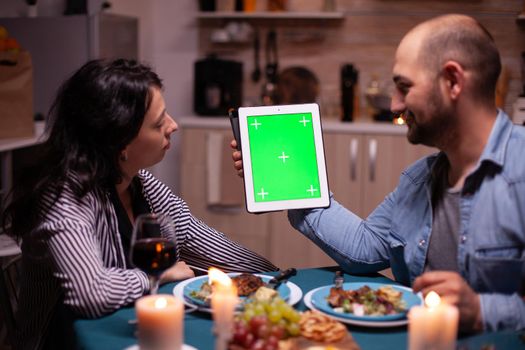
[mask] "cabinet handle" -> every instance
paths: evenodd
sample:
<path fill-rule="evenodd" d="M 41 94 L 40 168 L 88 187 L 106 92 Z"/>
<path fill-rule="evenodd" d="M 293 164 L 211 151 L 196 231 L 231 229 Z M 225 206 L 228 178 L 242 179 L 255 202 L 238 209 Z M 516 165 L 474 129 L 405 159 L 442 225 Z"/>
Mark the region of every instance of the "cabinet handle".
<path fill-rule="evenodd" d="M 369 178 L 370 182 L 374 182 L 375 180 L 376 165 L 377 153 L 377 140 L 375 139 L 370 139 L 369 142 Z"/>
<path fill-rule="evenodd" d="M 358 147 L 358 140 L 356 139 L 352 139 L 350 143 L 350 175 L 351 181 L 356 181 L 357 177 L 357 167 Z"/>

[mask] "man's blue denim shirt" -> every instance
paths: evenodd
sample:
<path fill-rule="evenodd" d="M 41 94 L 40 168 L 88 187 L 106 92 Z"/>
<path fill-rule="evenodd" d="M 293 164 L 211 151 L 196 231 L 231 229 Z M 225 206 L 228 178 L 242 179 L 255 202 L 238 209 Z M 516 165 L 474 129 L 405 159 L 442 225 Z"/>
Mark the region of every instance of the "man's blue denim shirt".
<path fill-rule="evenodd" d="M 525 281 L 525 128 L 513 124 L 505 113 L 499 112 L 488 141 L 475 169 L 467 178 L 461 192 L 458 258 L 459 271 L 471 287 L 480 294 L 482 316 L 485 330 L 525 328 L 525 302 L 523 298 Z M 363 273 L 380 270 L 390 266 L 397 281 L 409 286 L 423 272 L 431 233 L 432 221 L 430 178 L 432 167 L 440 153 L 419 160 L 402 173 L 397 188 L 364 220 L 349 211 L 332 198 L 329 208 L 306 210 L 289 210 L 289 218 L 292 225 L 316 243 L 349 273 Z"/>

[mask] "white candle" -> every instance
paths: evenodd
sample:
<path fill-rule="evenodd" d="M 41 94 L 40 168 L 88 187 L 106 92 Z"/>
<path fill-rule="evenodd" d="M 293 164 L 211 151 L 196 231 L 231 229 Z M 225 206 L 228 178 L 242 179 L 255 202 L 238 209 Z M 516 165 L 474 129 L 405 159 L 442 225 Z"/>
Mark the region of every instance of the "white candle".
<path fill-rule="evenodd" d="M 432 291 L 425 297 L 425 306 L 415 306 L 411 308 L 408 314 L 409 326 L 409 350 L 454 350 L 456 346 L 457 331 L 458 327 L 459 313 L 456 307 L 443 302 L 437 293 Z"/>
<path fill-rule="evenodd" d="M 213 313 L 214 325 L 214 331 L 217 337 L 215 350 L 219 350 L 226 349 L 228 343 L 231 339 L 232 335 L 235 309 L 239 301 L 236 289 L 228 275 L 221 271 L 215 268 L 210 268 L 208 275 L 209 280 L 213 285 L 213 292 L 211 296 L 211 305 Z"/>
<path fill-rule="evenodd" d="M 181 350 L 183 342 L 183 323 L 184 307 L 182 301 L 170 295 L 165 295 L 160 294 L 156 295 L 151 295 L 143 297 L 137 300 L 135 306 L 138 323 L 138 336 L 140 349 L 171 350 Z"/>

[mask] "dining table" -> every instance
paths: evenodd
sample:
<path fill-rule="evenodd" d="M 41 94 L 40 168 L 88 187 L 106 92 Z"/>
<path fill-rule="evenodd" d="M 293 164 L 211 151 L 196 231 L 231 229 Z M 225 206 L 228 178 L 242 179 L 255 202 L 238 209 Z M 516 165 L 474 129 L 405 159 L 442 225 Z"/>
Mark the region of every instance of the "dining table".
<path fill-rule="evenodd" d="M 95 319 L 78 319 L 74 321 L 74 327 L 78 349 L 94 350 L 138 349 L 136 336 L 135 309 L 133 305 L 128 305 L 109 315 Z M 408 339 L 408 329 L 406 325 L 396 326 L 374 327 L 346 324 L 349 333 L 361 349 L 367 350 L 382 349 L 407 349 Z M 457 350 L 520 349 L 525 349 L 525 332 L 508 330 L 507 331 L 489 332 L 473 335 L 459 335 L 457 342 Z M 198 311 L 188 308 L 184 316 L 184 343 L 200 350 L 210 350 L 214 348 L 215 341 L 212 316 L 209 312 Z M 297 269 L 297 274 L 288 280 L 299 287 L 303 296 L 308 292 L 319 287 L 334 284 L 334 275 L 338 267 L 326 267 Z M 344 273 L 344 282 L 376 283 L 397 285 L 399 284 L 380 274 L 353 275 Z M 172 294 L 176 283 L 169 283 L 160 287 L 159 294 Z M 303 298 L 294 305 L 297 310 L 302 311 L 309 310 Z M 275 275 L 277 272 L 269 272 L 264 275 Z"/>

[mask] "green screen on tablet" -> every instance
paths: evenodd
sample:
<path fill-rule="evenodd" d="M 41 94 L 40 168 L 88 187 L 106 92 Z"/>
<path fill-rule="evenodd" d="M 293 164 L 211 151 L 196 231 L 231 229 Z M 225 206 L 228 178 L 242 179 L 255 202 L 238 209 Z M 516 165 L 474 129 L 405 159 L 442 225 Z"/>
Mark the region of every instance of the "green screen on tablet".
<path fill-rule="evenodd" d="M 247 117 L 250 147 L 254 196 L 256 202 L 297 199 L 316 198 L 321 197 L 319 182 L 318 169 L 311 113 L 298 113 L 294 114 L 251 116 Z"/>
<path fill-rule="evenodd" d="M 239 108 L 239 124 L 245 184 L 245 191 L 247 208 L 249 212 L 257 212 L 301 208 L 326 207 L 329 203 L 329 197 L 319 108 L 317 104 L 249 107 Z"/>

